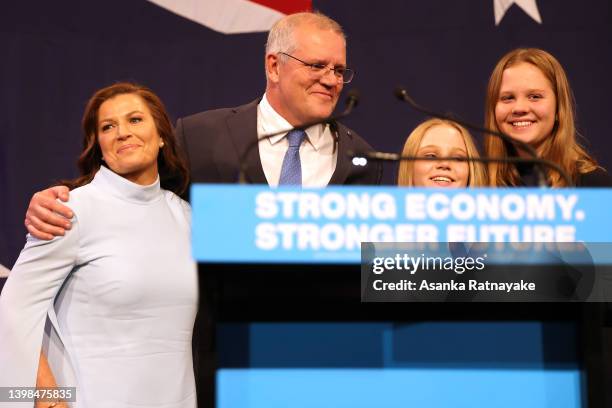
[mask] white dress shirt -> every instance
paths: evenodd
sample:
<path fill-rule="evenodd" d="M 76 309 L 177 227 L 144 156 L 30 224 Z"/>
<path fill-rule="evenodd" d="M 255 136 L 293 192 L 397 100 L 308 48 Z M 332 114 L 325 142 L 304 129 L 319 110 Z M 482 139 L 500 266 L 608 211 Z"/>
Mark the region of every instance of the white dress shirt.
<path fill-rule="evenodd" d="M 306 129 L 307 136 L 300 148 L 300 159 L 302 170 L 302 187 L 324 187 L 328 185 L 336 166 L 337 156 L 337 151 L 334 147 L 333 135 L 328 125 L 316 125 Z M 269 185 L 273 187 L 278 186 L 282 165 L 288 146 L 286 134 L 281 134 L 259 142 L 259 153 L 265 176 Z M 258 137 L 286 129 L 291 129 L 292 125 L 273 109 L 264 95 L 257 108 L 257 127 Z"/>

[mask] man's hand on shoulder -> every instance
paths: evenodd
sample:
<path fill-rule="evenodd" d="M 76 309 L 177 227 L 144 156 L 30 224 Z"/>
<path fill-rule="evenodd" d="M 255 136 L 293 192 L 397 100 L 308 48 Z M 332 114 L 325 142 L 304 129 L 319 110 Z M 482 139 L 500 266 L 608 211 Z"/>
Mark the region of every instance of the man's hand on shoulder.
<path fill-rule="evenodd" d="M 69 189 L 65 186 L 55 186 L 34 194 L 29 204 L 24 223 L 29 233 L 36 238 L 44 240 L 50 240 L 57 236 L 64 235 L 66 230 L 71 228 L 71 220 L 73 213 L 71 209 L 57 201 L 57 199 L 67 202 L 69 198 Z"/>

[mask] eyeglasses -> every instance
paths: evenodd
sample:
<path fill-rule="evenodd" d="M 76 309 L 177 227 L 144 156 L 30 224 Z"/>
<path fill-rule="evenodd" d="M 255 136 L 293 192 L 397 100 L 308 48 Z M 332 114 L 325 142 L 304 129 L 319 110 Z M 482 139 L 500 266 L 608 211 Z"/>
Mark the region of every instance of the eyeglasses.
<path fill-rule="evenodd" d="M 328 72 L 326 70 L 333 71 L 334 75 L 338 81 L 342 81 L 344 83 L 350 83 L 354 77 L 355 71 L 349 68 L 343 67 L 331 67 L 331 68 L 324 64 L 320 63 L 308 63 L 300 59 L 289 54 L 282 52 L 277 53 L 282 54 L 295 60 L 310 68 L 311 72 L 316 75 L 324 75 Z"/>

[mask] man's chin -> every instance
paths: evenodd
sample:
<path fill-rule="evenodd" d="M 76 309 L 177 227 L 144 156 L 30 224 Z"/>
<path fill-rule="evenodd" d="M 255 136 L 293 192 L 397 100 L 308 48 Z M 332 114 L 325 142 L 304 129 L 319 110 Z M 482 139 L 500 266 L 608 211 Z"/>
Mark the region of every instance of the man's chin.
<path fill-rule="evenodd" d="M 326 107 L 322 109 L 317 109 L 312 112 L 311 113 L 311 120 L 312 122 L 317 121 L 323 121 L 331 116 L 333 112 L 333 106 L 329 106 L 331 107 Z"/>

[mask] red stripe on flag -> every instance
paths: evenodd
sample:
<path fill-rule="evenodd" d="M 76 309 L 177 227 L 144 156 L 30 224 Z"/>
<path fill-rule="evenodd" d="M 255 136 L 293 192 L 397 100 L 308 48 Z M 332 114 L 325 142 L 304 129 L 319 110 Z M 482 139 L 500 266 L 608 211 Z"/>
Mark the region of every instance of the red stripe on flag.
<path fill-rule="evenodd" d="M 249 0 L 249 1 L 271 8 L 280 12 L 284 14 L 290 14 L 298 12 L 307 11 L 312 11 L 312 0 L 294 0 L 290 1 L 282 0 Z"/>

